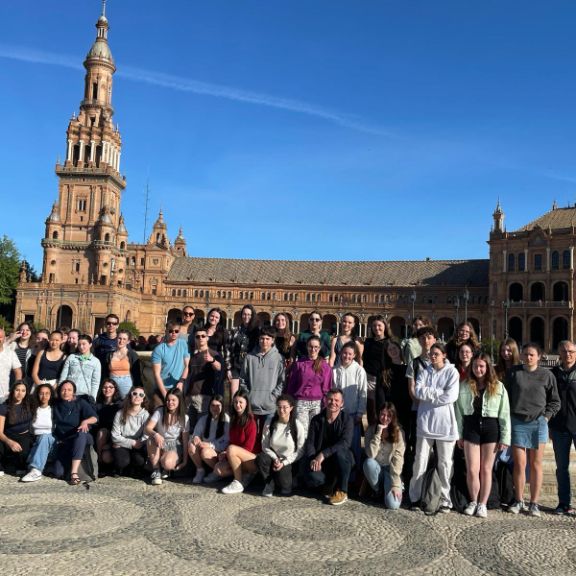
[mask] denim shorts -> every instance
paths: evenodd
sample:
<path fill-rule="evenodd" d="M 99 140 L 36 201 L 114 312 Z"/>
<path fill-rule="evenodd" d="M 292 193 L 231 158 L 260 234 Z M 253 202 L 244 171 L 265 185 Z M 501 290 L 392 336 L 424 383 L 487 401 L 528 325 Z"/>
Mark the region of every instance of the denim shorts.
<path fill-rule="evenodd" d="M 544 416 L 541 416 L 535 420 L 526 422 L 511 415 L 512 439 L 512 445 L 529 449 L 538 449 L 540 444 L 548 442 L 548 424 Z"/>

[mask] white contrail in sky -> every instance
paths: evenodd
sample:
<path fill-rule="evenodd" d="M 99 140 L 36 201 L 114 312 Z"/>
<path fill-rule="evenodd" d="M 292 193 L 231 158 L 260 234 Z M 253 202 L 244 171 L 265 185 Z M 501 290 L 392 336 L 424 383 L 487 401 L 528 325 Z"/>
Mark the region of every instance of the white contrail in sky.
<path fill-rule="evenodd" d="M 223 98 L 230 100 L 275 108 L 320 118 L 343 127 L 370 134 L 389 137 L 394 136 L 391 132 L 381 128 L 370 126 L 353 117 L 304 102 L 244 90 L 234 87 L 203 82 L 193 79 L 125 66 L 118 70 L 117 75 L 137 82 L 146 83 L 178 91 Z M 11 46 L 0 44 L 0 58 L 39 64 L 44 64 L 82 70 L 83 66 L 79 63 L 78 59 L 68 55 L 46 52 L 19 46 Z"/>

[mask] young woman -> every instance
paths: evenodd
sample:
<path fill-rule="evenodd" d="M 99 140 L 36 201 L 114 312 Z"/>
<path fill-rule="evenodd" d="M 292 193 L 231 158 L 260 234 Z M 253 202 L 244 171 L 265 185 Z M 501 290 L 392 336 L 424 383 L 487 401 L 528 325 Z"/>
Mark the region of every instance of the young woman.
<path fill-rule="evenodd" d="M 162 469 L 167 472 L 182 470 L 188 463 L 188 454 L 187 450 L 189 435 L 189 420 L 181 392 L 177 387 L 168 391 L 165 397 L 164 406 L 157 409 L 150 418 L 145 427 L 145 432 L 148 437 L 148 458 L 153 470 L 151 476 L 151 485 L 162 485 Z"/>
<path fill-rule="evenodd" d="M 307 345 L 308 340 L 313 336 L 320 340 L 321 348 L 319 353 L 322 358 L 328 359 L 330 355 L 330 337 L 327 332 L 322 330 L 322 315 L 317 311 L 313 311 L 308 318 L 308 329 L 300 333 L 294 345 L 292 353 L 292 357 L 299 360 L 307 357 L 308 350 Z"/>
<path fill-rule="evenodd" d="M 234 479 L 230 484 L 222 489 L 223 494 L 233 494 L 242 492 L 251 479 L 251 475 L 257 472 L 254 461 L 260 448 L 257 442 L 257 429 L 256 422 L 252 414 L 249 400 L 248 393 L 242 389 L 237 392 L 233 398 L 230 422 L 229 439 L 229 445 L 226 450 L 219 454 L 217 463 L 214 469 L 215 476 L 222 478 L 233 475 Z M 241 481 L 245 473 L 244 483 Z"/>
<path fill-rule="evenodd" d="M 341 325 L 341 330 L 339 335 L 332 338 L 331 343 L 330 357 L 329 362 L 331 367 L 334 367 L 338 362 L 341 351 L 345 343 L 352 342 L 355 346 L 355 356 L 358 360 L 358 364 L 362 365 L 363 344 L 357 339 L 356 332 L 356 321 L 354 315 L 347 313 L 342 316 Z"/>
<path fill-rule="evenodd" d="M 530 504 L 527 511 L 531 516 L 540 517 L 540 512 L 538 503 L 543 479 L 542 463 L 544 448 L 548 439 L 548 420 L 556 414 L 561 407 L 555 378 L 551 371 L 540 367 L 541 350 L 538 344 L 528 343 L 522 349 L 524 364 L 513 367 L 506 382 L 510 403 L 512 434 L 512 447 L 514 466 L 513 472 L 515 501 L 507 510 L 515 515 L 526 509 L 523 499 L 526 476 L 525 472 L 527 456 L 530 464 Z"/>
<path fill-rule="evenodd" d="M 229 349 L 227 345 L 228 341 L 228 334 L 224 327 L 223 322 L 222 310 L 219 308 L 213 308 L 208 313 L 207 320 L 204 326 L 208 336 L 208 342 L 209 348 L 219 353 L 225 361 L 226 370 L 229 371 L 231 367 L 230 360 Z"/>
<path fill-rule="evenodd" d="M 76 387 L 78 396 L 85 396 L 90 397 L 95 401 L 97 395 L 100 387 L 101 375 L 101 362 L 91 352 L 92 338 L 88 335 L 84 334 L 79 337 L 77 353 L 67 357 L 60 375 L 60 382 L 67 380 L 74 382 Z"/>
<path fill-rule="evenodd" d="M 401 506 L 403 486 L 401 476 L 404 460 L 405 445 L 402 430 L 399 425 L 395 408 L 392 403 L 386 402 L 380 409 L 378 413 L 378 423 L 370 426 L 367 431 L 365 441 L 365 450 L 367 457 L 363 466 L 365 478 L 375 492 L 382 495 L 386 508 L 396 510 Z"/>
<path fill-rule="evenodd" d="M 142 386 L 141 368 L 139 356 L 130 346 L 132 335 L 128 330 L 121 329 L 117 331 L 117 336 L 116 340 L 117 346 L 116 350 L 109 352 L 106 357 L 106 361 L 102 367 L 103 375 L 112 379 L 116 384 L 121 399 L 124 399 L 133 386 Z"/>
<path fill-rule="evenodd" d="M 117 384 L 112 378 L 106 378 L 101 385 L 96 401 L 96 409 L 98 420 L 97 424 L 92 429 L 92 433 L 95 439 L 95 446 L 99 462 L 107 467 L 114 462 L 112 451 L 111 432 L 115 416 L 121 407 L 121 399 Z"/>
<path fill-rule="evenodd" d="M 231 384 L 231 395 L 233 396 L 238 389 L 240 380 L 240 375 L 246 355 L 252 351 L 257 345 L 259 336 L 258 331 L 256 311 L 252 305 L 248 304 L 243 306 L 241 313 L 241 323 L 230 335 L 230 339 L 228 343 L 228 349 L 231 367 L 227 374 Z"/>
<path fill-rule="evenodd" d="M 456 367 L 458 370 L 461 382 L 469 378 L 471 370 L 472 364 L 472 360 L 475 353 L 472 347 L 469 343 L 465 343 L 460 345 L 458 349 Z"/>
<path fill-rule="evenodd" d="M 262 451 L 257 456 L 255 462 L 257 469 L 266 482 L 262 495 L 266 497 L 272 497 L 276 486 L 280 487 L 280 495 L 289 496 L 292 492 L 292 466 L 302 455 L 306 438 L 302 425 L 296 418 L 294 409 L 295 403 L 294 399 L 288 394 L 280 395 L 276 402 L 277 409 L 269 424 L 265 426 L 262 438 Z"/>
<path fill-rule="evenodd" d="M 367 390 L 367 379 L 365 370 L 355 359 L 357 350 L 355 342 L 349 341 L 343 345 L 340 351 L 338 361 L 332 371 L 332 378 L 333 386 L 342 390 L 344 399 L 344 408 L 347 414 L 353 418 L 354 422 L 354 434 L 351 448 L 354 454 L 355 460 L 359 465 L 361 459 L 361 451 L 362 421 L 363 417 L 366 412 Z"/>
<path fill-rule="evenodd" d="M 319 337 L 311 336 L 307 342 L 307 357 L 298 360 L 292 367 L 287 386 L 285 391 L 296 399 L 296 416 L 303 426 L 306 435 L 312 417 L 321 412 L 321 402 L 325 395 L 332 387 L 332 371 L 328 363 L 320 354 L 322 345 Z"/>
<path fill-rule="evenodd" d="M 497 378 L 489 355 L 481 354 L 473 359 L 470 378 L 466 379 L 460 383 L 459 395 L 455 407 L 459 435 L 458 446 L 464 450 L 467 473 L 467 483 L 470 501 L 464 511 L 465 515 L 475 515 L 484 519 L 487 515 L 487 502 L 490 494 L 494 461 L 497 449 L 501 450 L 509 447 L 511 431 L 508 395 L 503 385 Z"/>
<path fill-rule="evenodd" d="M 458 434 L 457 424 L 453 404 L 457 400 L 459 391 L 459 373 L 447 358 L 445 347 L 437 342 L 430 347 L 430 365 L 419 371 L 414 388 L 414 397 L 418 400 L 416 449 L 412 476 L 409 493 L 411 501 L 415 507 L 421 498 L 423 477 L 428 465 L 430 451 L 435 443 L 437 458 L 437 469 L 441 485 L 441 494 L 440 511 L 449 512 L 452 507 L 450 495 L 450 481 L 452 470 L 452 457 Z"/>
<path fill-rule="evenodd" d="M 17 474 L 24 474 L 27 468 L 26 462 L 34 437 L 30 434 L 33 412 L 27 390 L 27 384 L 22 380 L 18 380 L 14 384 L 5 403 L 0 406 L 0 475 L 4 475 L 4 467 L 8 460 L 14 463 Z"/>
<path fill-rule="evenodd" d="M 76 384 L 70 380 L 65 380 L 57 387 L 57 398 L 53 407 L 53 434 L 56 440 L 54 471 L 56 477 L 63 478 L 67 470 L 70 469 L 69 480 L 69 485 L 79 485 L 81 481 L 78 472 L 86 447 L 93 444 L 93 438 L 89 431 L 91 426 L 97 423 L 97 417 L 95 409 L 89 401 L 76 396 Z"/>
<path fill-rule="evenodd" d="M 31 428 L 34 440 L 28 458 L 28 473 L 20 479 L 23 482 L 34 482 L 40 480 L 43 476 L 43 471 L 49 456 L 56 440 L 52 434 L 53 423 L 51 402 L 55 393 L 50 384 L 41 384 L 35 388 L 35 398 Z"/>
<path fill-rule="evenodd" d="M 31 324 L 24 322 L 19 324 L 16 331 L 10 336 L 10 346 L 12 350 L 14 350 L 20 362 L 22 369 L 22 377 L 27 383 L 32 381 L 29 377 L 32 366 L 29 366 L 29 362 L 34 352 L 34 334 Z"/>
<path fill-rule="evenodd" d="M 35 385 L 38 386 L 43 383 L 49 383 L 54 389 L 56 386 L 65 362 L 66 356 L 61 350 L 62 340 L 62 333 L 58 331 L 54 331 L 49 335 L 48 348 L 37 352 L 32 370 L 32 378 Z"/>
<path fill-rule="evenodd" d="M 209 481 L 220 479 L 213 471 L 218 461 L 219 454 L 227 449 L 229 442 L 230 419 L 224 408 L 224 400 L 222 396 L 217 394 L 210 399 L 209 414 L 203 416 L 198 420 L 188 446 L 188 452 L 196 468 L 196 473 L 192 481 L 195 484 L 201 484 L 206 474 L 206 467 L 210 468 Z"/>
<path fill-rule="evenodd" d="M 376 419 L 376 386 L 379 377 L 387 367 L 388 363 L 386 351 L 386 342 L 390 339 L 391 335 L 388 326 L 384 317 L 379 315 L 372 319 L 371 329 L 372 331 L 372 336 L 366 339 L 362 358 L 363 362 L 363 366 L 366 371 L 367 375 L 368 390 L 367 395 L 367 415 L 369 424 L 374 424 Z"/>
<path fill-rule="evenodd" d="M 517 342 L 512 338 L 507 338 L 500 344 L 497 363 L 495 368 L 497 377 L 500 381 L 505 383 L 507 374 L 512 368 L 512 367 L 520 364 L 521 360 Z"/>
<path fill-rule="evenodd" d="M 446 344 L 446 350 L 448 359 L 452 364 L 456 364 L 458 360 L 458 353 L 459 347 L 463 344 L 469 344 L 472 349 L 473 354 L 480 351 L 480 346 L 474 328 L 470 322 L 461 322 L 457 327 L 456 332 L 452 339 Z"/>
<path fill-rule="evenodd" d="M 296 337 L 292 334 L 288 317 L 283 313 L 277 313 L 273 320 L 273 325 L 276 330 L 275 345 L 278 351 L 284 359 L 286 368 L 290 367 L 291 361 L 291 352 L 296 339 Z"/>
<path fill-rule="evenodd" d="M 134 386 L 124 398 L 121 410 L 117 411 L 114 417 L 111 434 L 115 475 L 125 475 L 127 470 L 131 471 L 132 475 L 141 476 L 146 462 L 146 436 L 144 430 L 149 417 L 147 398 L 143 386 Z"/>

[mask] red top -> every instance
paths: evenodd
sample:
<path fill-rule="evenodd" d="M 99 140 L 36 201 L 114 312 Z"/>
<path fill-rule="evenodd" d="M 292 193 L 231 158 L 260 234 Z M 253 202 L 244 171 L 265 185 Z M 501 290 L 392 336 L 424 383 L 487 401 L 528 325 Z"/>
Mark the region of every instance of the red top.
<path fill-rule="evenodd" d="M 246 425 L 243 427 L 236 425 L 231 425 L 229 432 L 229 441 L 230 445 L 235 445 L 241 447 L 250 452 L 257 453 L 256 447 L 257 439 L 257 428 L 256 423 L 253 417 L 250 417 Z"/>

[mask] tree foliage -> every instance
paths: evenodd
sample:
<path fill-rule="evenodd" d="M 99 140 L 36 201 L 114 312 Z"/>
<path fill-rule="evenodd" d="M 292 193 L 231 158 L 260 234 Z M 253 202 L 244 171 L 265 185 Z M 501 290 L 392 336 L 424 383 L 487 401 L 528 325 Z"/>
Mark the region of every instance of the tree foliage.
<path fill-rule="evenodd" d="M 14 293 L 18 284 L 20 263 L 20 254 L 13 241 L 5 235 L 0 240 L 0 304 L 10 304 L 14 297 Z"/>
<path fill-rule="evenodd" d="M 119 324 L 118 330 L 119 329 L 124 330 L 128 330 L 132 335 L 133 338 L 137 338 L 140 334 L 140 332 L 136 325 L 132 322 L 128 321 L 124 321 Z"/>

